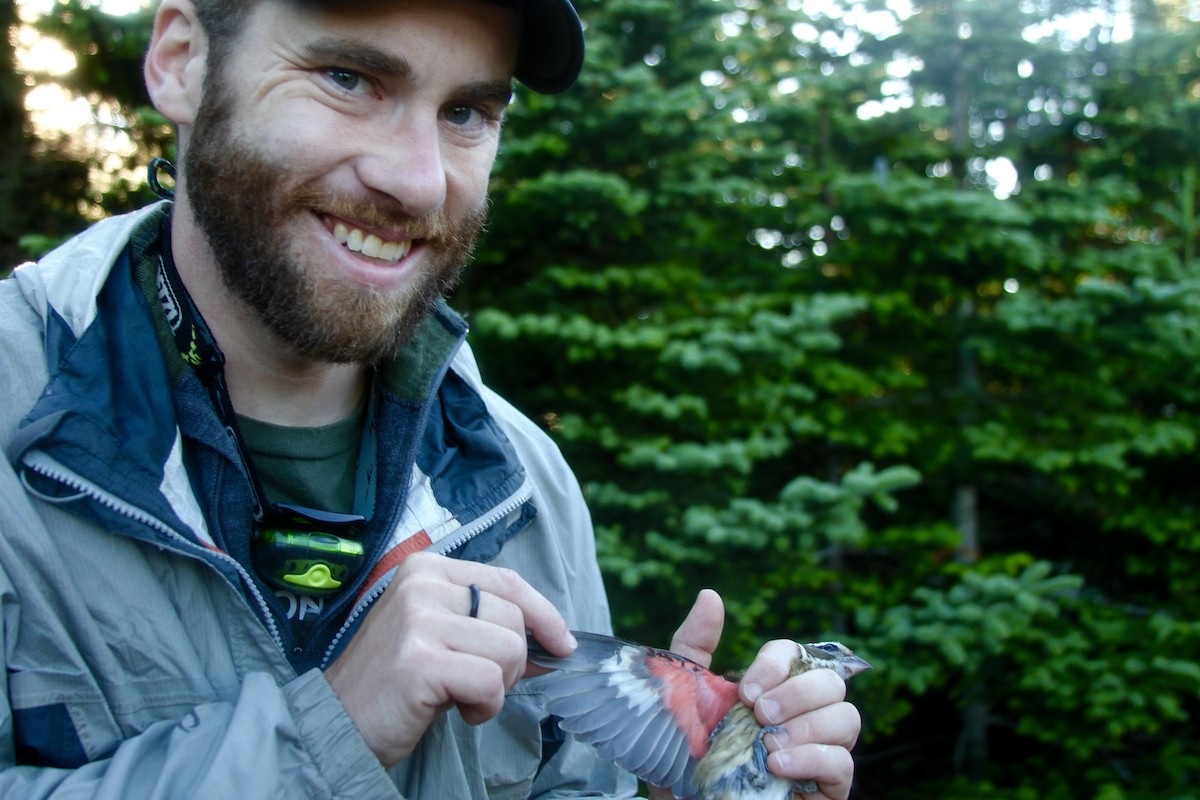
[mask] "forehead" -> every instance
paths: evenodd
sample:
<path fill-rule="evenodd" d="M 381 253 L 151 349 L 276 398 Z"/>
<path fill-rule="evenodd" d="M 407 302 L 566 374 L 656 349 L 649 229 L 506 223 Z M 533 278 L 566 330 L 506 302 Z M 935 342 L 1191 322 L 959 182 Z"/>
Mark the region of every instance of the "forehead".
<path fill-rule="evenodd" d="M 298 36 L 307 41 L 317 37 L 327 42 L 340 41 L 353 48 L 403 54 L 417 46 L 442 53 L 445 60 L 495 64 L 512 76 L 519 43 L 518 12 L 513 3 L 502 0 L 308 0 L 261 0 L 250 10 L 251 18 L 243 28 L 240 45 L 251 51 L 262 45 L 264 38 L 285 41 L 299 46 Z"/>

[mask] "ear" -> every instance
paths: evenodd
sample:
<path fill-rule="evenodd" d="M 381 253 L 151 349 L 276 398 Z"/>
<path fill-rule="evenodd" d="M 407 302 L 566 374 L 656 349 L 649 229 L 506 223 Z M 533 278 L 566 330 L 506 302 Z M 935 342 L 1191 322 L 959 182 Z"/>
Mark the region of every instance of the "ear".
<path fill-rule="evenodd" d="M 200 104 L 208 51 L 208 41 L 197 16 L 191 0 L 164 0 L 156 13 L 152 38 L 144 65 L 144 76 L 149 94 L 156 108 L 173 123 L 178 126 L 192 124 Z"/>

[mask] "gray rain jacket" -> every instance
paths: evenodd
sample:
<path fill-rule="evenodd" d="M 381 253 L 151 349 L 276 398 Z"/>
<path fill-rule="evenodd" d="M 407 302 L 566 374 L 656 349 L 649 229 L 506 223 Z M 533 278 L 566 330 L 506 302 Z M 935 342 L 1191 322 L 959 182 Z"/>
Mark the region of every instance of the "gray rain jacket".
<path fill-rule="evenodd" d="M 240 459 L 194 371 L 167 356 L 172 347 L 127 254 L 130 237 L 164 212 L 159 205 L 133 215 L 106 220 L 0 283 L 0 377 L 8 395 L 0 411 L 0 436 L 8 458 L 0 468 L 0 634 L 5 668 L 0 695 L 0 798 L 94 797 L 121 800 L 168 798 L 416 798 L 458 800 L 539 797 L 630 797 L 633 779 L 596 759 L 592 748 L 562 737 L 542 710 L 535 679 L 517 684 L 499 717 L 480 727 L 467 726 L 453 712 L 438 719 L 406 762 L 385 773 L 319 671 L 336 656 L 407 553 L 425 549 L 515 569 L 553 602 L 574 628 L 608 631 L 611 620 L 595 557 L 590 519 L 576 481 L 553 444 L 537 427 L 482 384 L 458 317 L 443 306 L 427 323 L 418 342 L 377 380 L 379 474 L 375 513 L 388 527 L 340 612 L 302 646 L 278 620 L 285 603 L 218 543 L 246 539 L 223 531 L 248 530 L 251 499 Z"/>

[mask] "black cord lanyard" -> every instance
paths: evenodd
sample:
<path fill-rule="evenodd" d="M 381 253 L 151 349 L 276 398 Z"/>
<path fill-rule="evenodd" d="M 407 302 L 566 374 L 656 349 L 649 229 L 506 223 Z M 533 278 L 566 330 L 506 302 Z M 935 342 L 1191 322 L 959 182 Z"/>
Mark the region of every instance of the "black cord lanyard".
<path fill-rule="evenodd" d="M 157 290 L 180 355 L 193 369 L 208 391 L 220 419 L 237 448 L 250 480 L 256 504 L 254 516 L 259 524 L 273 516 L 285 515 L 294 523 L 297 515 L 323 527 L 360 524 L 371 518 L 374 512 L 378 437 L 374 381 L 368 389 L 369 395 L 366 420 L 356 470 L 353 514 L 345 514 L 309 509 L 289 504 L 269 504 L 250 454 L 236 423 L 236 416 L 227 387 L 224 373 L 225 357 L 183 284 L 173 261 L 165 251 L 170 247 L 169 215 L 164 222 L 158 259 L 159 267 L 156 279 Z"/>

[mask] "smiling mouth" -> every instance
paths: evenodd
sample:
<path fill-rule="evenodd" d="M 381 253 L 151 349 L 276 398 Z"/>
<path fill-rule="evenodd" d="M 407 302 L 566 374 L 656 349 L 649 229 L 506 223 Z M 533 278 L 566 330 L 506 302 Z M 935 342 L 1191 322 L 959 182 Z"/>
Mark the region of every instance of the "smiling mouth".
<path fill-rule="evenodd" d="M 341 221 L 332 221 L 332 233 L 336 241 L 352 252 L 392 264 L 397 263 L 410 253 L 413 245 L 413 239 L 396 240 L 387 240 L 374 233 L 369 233 Z"/>

